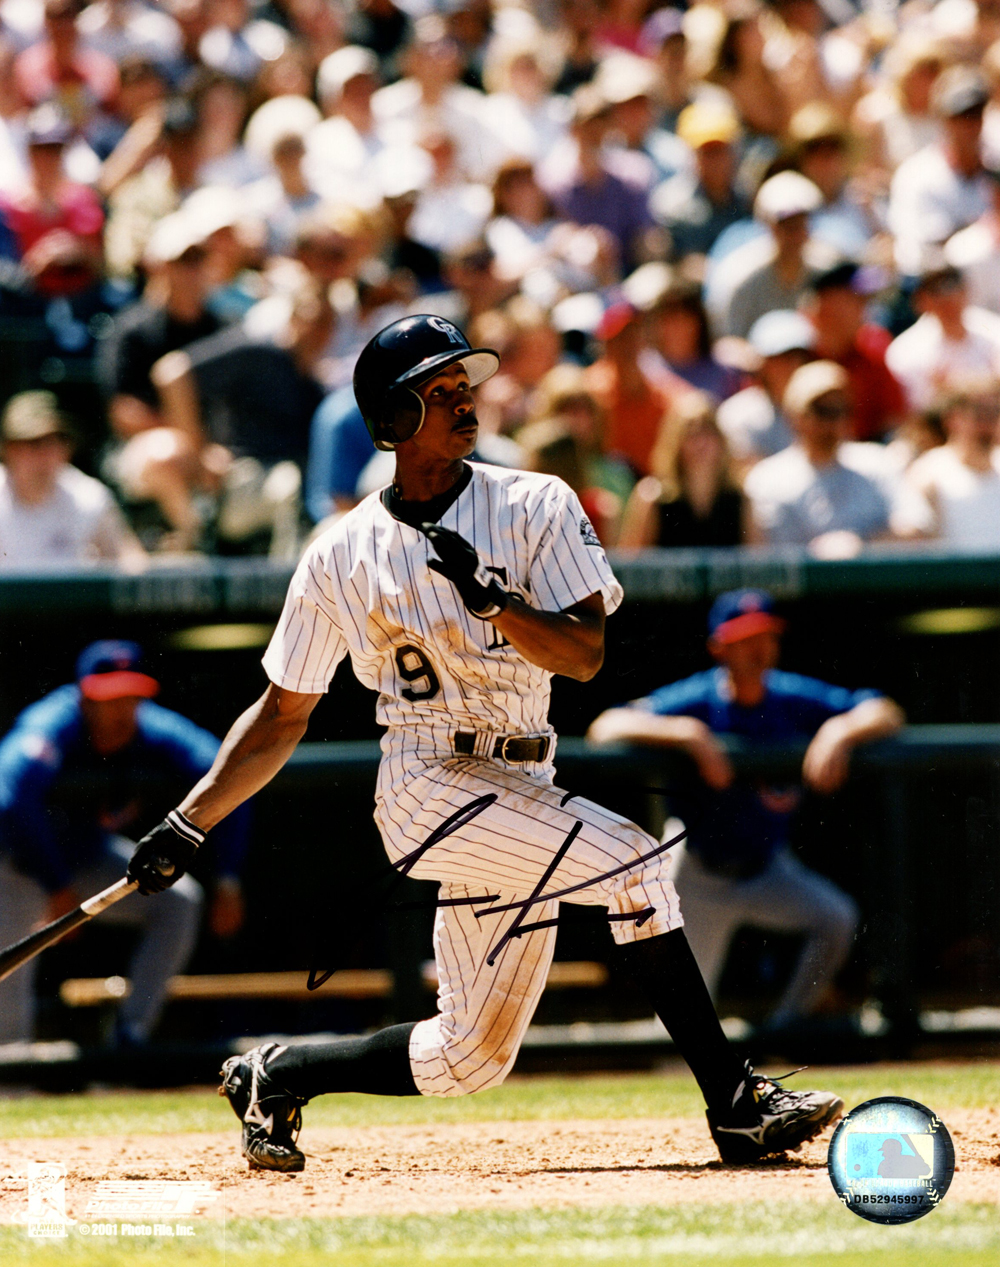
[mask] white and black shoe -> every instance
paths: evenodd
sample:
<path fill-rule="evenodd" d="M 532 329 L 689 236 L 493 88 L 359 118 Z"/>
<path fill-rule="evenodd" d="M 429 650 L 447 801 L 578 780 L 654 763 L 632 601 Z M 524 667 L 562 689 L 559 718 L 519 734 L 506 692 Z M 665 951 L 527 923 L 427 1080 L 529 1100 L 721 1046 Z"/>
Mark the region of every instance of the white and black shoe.
<path fill-rule="evenodd" d="M 707 1111 L 710 1130 L 723 1162 L 730 1165 L 748 1164 L 788 1150 L 796 1150 L 842 1116 L 845 1107 L 841 1098 L 830 1092 L 816 1091 L 794 1092 L 783 1087 L 780 1081 L 757 1074 L 748 1060 L 745 1065 L 745 1075 L 735 1091 L 730 1110 L 721 1112 Z"/>
<path fill-rule="evenodd" d="M 306 1101 L 280 1088 L 266 1069 L 267 1060 L 286 1049 L 275 1043 L 268 1043 L 226 1060 L 222 1067 L 219 1094 L 225 1095 L 242 1124 L 242 1153 L 252 1169 L 264 1169 L 282 1172 L 298 1172 L 304 1170 L 305 1156 L 295 1145 L 302 1124 L 301 1107 Z"/>

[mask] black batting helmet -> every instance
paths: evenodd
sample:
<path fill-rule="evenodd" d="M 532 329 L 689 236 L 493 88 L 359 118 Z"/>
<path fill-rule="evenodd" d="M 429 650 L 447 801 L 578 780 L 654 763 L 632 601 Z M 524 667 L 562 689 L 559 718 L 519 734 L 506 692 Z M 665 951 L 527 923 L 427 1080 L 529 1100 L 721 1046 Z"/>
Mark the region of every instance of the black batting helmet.
<path fill-rule="evenodd" d="M 414 389 L 449 365 L 461 361 L 474 387 L 488 378 L 499 368 L 500 358 L 495 350 L 484 348 L 473 349 L 463 334 L 454 324 L 436 315 L 419 314 L 401 319 L 382 329 L 364 348 L 356 364 L 353 379 L 353 387 L 357 403 L 376 448 L 390 451 L 416 434 L 424 422 L 424 402 Z"/>

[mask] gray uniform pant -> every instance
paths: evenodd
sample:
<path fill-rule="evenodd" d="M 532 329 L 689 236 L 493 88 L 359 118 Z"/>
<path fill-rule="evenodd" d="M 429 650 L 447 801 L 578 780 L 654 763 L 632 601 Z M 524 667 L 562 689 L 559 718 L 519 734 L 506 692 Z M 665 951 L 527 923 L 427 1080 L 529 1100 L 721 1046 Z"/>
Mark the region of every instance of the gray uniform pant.
<path fill-rule="evenodd" d="M 171 976 L 183 970 L 195 947 L 204 890 L 189 874 L 163 893 L 148 898 L 134 892 L 97 917 L 103 922 L 131 925 L 144 929 L 128 970 L 133 989 L 119 1011 L 120 1024 L 141 1040 L 149 1037 L 162 1011 L 167 983 Z M 39 883 L 13 867 L 8 860 L 0 857 L 0 949 L 26 936 L 45 916 L 47 893 Z M 25 964 L 0 983 L 0 1043 L 32 1041 L 35 1010 L 34 977 L 37 958 Z M 73 875 L 71 882 L 82 898 L 89 897 L 120 880 L 135 846 L 129 839 L 112 836 L 108 852 Z"/>
<path fill-rule="evenodd" d="M 707 985 L 714 998 L 732 939 L 739 928 L 744 926 L 805 935 L 805 943 L 792 977 L 769 1020 L 781 1025 L 813 1011 L 849 954 L 860 913 L 853 899 L 824 877 L 806 867 L 787 848 L 778 852 L 762 873 L 743 881 L 710 873 L 682 843 L 669 850 L 669 874 L 679 894 L 687 937 Z M 664 840 L 677 833 L 683 825 L 671 819 Z"/>

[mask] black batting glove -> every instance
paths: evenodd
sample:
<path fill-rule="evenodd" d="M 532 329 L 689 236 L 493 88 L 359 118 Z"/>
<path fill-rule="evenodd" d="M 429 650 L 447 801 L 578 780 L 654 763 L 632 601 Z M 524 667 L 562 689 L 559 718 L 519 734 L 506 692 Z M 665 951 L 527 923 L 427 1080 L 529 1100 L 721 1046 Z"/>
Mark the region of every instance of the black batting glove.
<path fill-rule="evenodd" d="M 475 549 L 458 533 L 438 525 L 423 523 L 420 529 L 428 539 L 439 557 L 428 561 L 428 566 L 453 583 L 467 609 L 478 618 L 487 619 L 501 613 L 507 606 L 508 594 L 482 566 Z"/>
<path fill-rule="evenodd" d="M 146 835 L 138 844 L 128 864 L 127 879 L 138 882 L 140 894 L 150 895 L 164 891 L 182 877 L 191 865 L 206 834 L 177 810 L 173 810 L 166 819 Z"/>

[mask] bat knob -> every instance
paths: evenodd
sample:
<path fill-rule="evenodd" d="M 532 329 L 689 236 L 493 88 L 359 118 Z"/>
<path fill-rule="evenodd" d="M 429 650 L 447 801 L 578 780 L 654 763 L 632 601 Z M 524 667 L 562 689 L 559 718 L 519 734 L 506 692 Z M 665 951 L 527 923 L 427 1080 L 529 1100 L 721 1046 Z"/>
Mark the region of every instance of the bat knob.
<path fill-rule="evenodd" d="M 160 857 L 155 860 L 153 864 L 156 870 L 164 877 L 168 877 L 174 874 L 175 868 L 175 864 L 170 860 L 164 857 Z"/>

